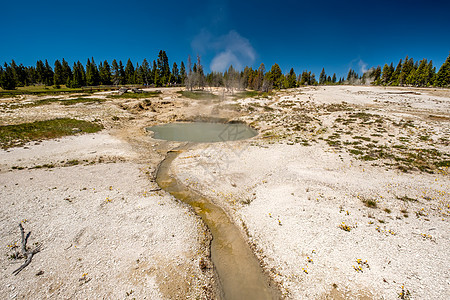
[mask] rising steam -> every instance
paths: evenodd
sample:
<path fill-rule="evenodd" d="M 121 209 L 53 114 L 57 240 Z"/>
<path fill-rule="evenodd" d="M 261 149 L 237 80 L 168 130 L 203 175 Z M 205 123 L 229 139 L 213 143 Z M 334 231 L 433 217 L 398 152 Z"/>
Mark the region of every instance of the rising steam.
<path fill-rule="evenodd" d="M 214 57 L 211 62 L 210 67 L 211 71 L 223 72 L 231 65 L 237 69 L 241 69 L 245 66 L 253 63 L 256 57 L 256 53 L 249 40 L 241 36 L 236 31 L 232 30 L 228 34 L 217 37 L 213 36 L 207 31 L 203 31 L 193 40 L 192 45 L 193 50 L 202 53 L 210 51 L 214 51 Z"/>

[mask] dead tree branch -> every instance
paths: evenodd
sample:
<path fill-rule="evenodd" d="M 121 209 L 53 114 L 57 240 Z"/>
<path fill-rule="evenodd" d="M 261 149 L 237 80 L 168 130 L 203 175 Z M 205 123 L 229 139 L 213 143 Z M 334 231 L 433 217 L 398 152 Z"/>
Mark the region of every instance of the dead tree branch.
<path fill-rule="evenodd" d="M 35 249 L 31 250 L 28 251 L 26 245 L 31 234 L 29 231 L 25 237 L 24 229 L 21 223 L 19 226 L 21 232 L 22 248 L 21 246 L 22 253 L 23 255 L 26 260 L 19 268 L 12 272 L 12 274 L 16 275 L 20 272 L 26 267 L 30 264 L 33 257 L 36 253 L 40 252 L 41 248 L 41 245 L 38 245 Z"/>

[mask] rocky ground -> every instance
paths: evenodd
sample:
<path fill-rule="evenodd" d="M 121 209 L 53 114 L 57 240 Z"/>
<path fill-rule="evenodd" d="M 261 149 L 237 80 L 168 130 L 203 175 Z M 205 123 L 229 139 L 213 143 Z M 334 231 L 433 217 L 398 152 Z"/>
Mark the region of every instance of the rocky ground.
<path fill-rule="evenodd" d="M 8 298 L 173 298 L 215 298 L 215 277 L 209 261 L 209 234 L 190 208 L 160 190 L 154 181 L 155 170 L 167 151 L 180 145 L 152 139 L 144 128 L 156 124 L 176 121 L 215 118 L 239 119 L 260 130 L 260 135 L 248 141 L 197 145 L 174 160 L 173 172 L 179 179 L 224 207 L 242 231 L 267 272 L 275 281 L 286 298 L 341 299 L 348 298 L 391 299 L 399 297 L 445 299 L 450 297 L 450 279 L 448 257 L 450 204 L 448 170 L 450 155 L 450 90 L 341 86 L 307 87 L 263 95 L 236 94 L 225 97 L 222 90 L 211 91 L 217 96 L 192 99 L 174 89 L 165 89 L 142 96 L 113 96 L 109 93 L 44 97 L 28 96 L 0 99 L 0 126 L 65 117 L 101 123 L 106 129 L 94 134 L 79 134 L 54 140 L 35 141 L 0 150 L 1 276 L 0 294 Z M 34 256 L 32 263 L 16 276 L 11 274 L 25 260 L 12 257 L 20 244 L 19 222 L 31 233 L 29 244 L 31 248 L 41 245 L 42 250 Z"/>

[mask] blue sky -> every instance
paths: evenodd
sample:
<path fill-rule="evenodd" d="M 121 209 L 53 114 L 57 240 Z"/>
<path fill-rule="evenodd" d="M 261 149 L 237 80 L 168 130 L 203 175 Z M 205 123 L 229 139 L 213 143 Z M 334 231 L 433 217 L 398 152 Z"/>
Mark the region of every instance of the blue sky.
<path fill-rule="evenodd" d="M 140 64 L 145 57 L 151 61 L 156 59 L 160 49 L 166 50 L 171 66 L 173 62 L 187 61 L 188 54 L 195 58 L 198 53 L 206 70 L 221 70 L 231 63 L 238 67 L 248 65 L 257 68 L 264 62 L 267 71 L 276 62 L 286 74 L 292 66 L 297 74 L 305 69 L 311 70 L 318 75 L 324 66 L 328 75 L 345 76 L 351 67 L 360 73 L 363 69 L 392 62 L 396 65 L 400 59 L 408 55 L 416 60 L 424 58 L 432 59 L 437 68 L 444 62 L 450 51 L 450 1 L 399 1 L 395 0 L 361 1 L 311 1 L 224 0 L 200 1 L 139 1 L 135 0 L 121 1 L 25 1 L 3 1 L 2 6 L 2 35 L 0 41 L 0 62 L 14 60 L 25 65 L 34 65 L 37 59 L 48 59 L 51 64 L 57 59 L 64 58 L 71 63 L 77 60 L 86 63 L 87 58 L 94 57 L 95 61 L 119 59 L 125 63 L 129 59 Z"/>

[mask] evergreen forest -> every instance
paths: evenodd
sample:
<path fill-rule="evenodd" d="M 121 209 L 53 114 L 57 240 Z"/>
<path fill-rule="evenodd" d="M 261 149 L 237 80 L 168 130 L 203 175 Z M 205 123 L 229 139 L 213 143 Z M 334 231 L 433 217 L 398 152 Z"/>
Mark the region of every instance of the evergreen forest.
<path fill-rule="evenodd" d="M 237 70 L 231 66 L 224 72 L 212 72 L 205 74 L 199 55 L 193 63 L 189 55 L 186 66 L 183 62 L 170 64 L 166 51 L 160 50 L 157 59 L 150 62 L 145 58 L 141 63 L 135 64 L 129 59 L 124 63 L 115 59 L 110 63 L 106 60 L 96 63 L 93 58 L 87 59 L 86 65 L 77 60 L 71 67 L 65 59 L 56 60 L 51 66 L 48 61 L 38 60 L 35 66 L 26 66 L 17 63 L 13 60 L 0 66 L 0 87 L 5 90 L 13 90 L 19 87 L 37 85 L 74 88 L 94 86 L 140 85 L 157 87 L 172 86 L 185 86 L 190 90 L 208 87 L 225 87 L 229 89 L 250 89 L 260 91 L 268 91 L 272 89 L 283 89 L 309 85 L 336 85 L 341 84 L 428 87 L 450 87 L 450 54 L 438 70 L 431 60 L 424 59 L 417 61 L 407 56 L 399 61 L 395 66 L 393 62 L 372 68 L 361 75 L 351 68 L 348 72 L 347 77 L 337 77 L 336 74 L 327 75 L 323 67 L 318 79 L 311 71 L 305 70 L 297 75 L 292 67 L 289 72 L 284 75 L 279 65 L 275 63 L 268 71 L 263 63 L 256 69 L 247 66 L 242 70 Z"/>

